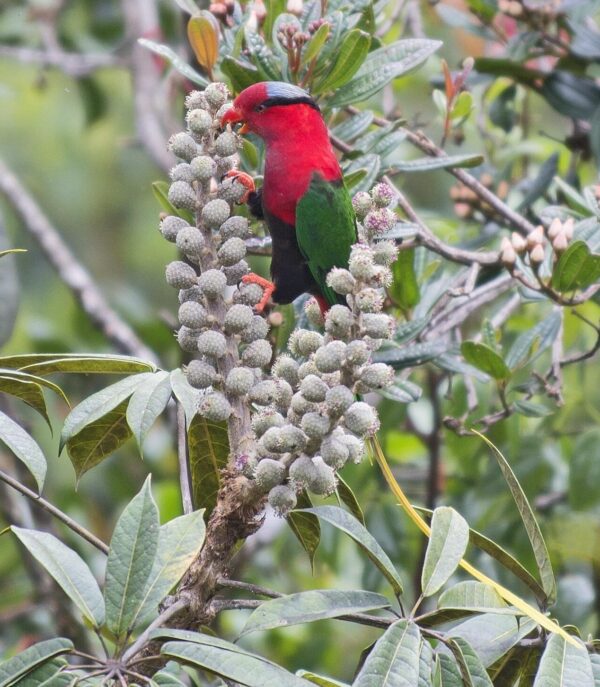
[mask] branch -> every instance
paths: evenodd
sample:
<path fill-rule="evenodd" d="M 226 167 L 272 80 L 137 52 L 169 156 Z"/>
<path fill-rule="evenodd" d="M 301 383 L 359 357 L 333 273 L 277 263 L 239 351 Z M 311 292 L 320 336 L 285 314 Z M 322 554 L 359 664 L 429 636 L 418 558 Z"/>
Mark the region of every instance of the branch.
<path fill-rule="evenodd" d="M 109 548 L 106 544 L 86 529 L 73 520 L 59 509 L 0 469 L 0 480 L 1 480 L 28 498 L 62 522 L 73 531 L 90 543 L 103 553 L 108 554 Z"/>
<path fill-rule="evenodd" d="M 186 424 L 185 412 L 181 403 L 177 401 L 176 406 L 177 430 L 177 445 L 179 468 L 179 476 L 183 510 L 184 514 L 188 514 L 194 511 L 191 489 L 189 469 L 187 431 Z"/>
<path fill-rule="evenodd" d="M 31 64 L 38 64 L 44 67 L 52 67 L 57 68 L 71 77 L 80 78 L 89 74 L 99 69 L 106 68 L 122 67 L 126 64 L 125 60 L 119 58 L 109 53 L 88 54 L 67 52 L 60 50 L 39 50 L 26 47 L 8 46 L 0 46 L 0 58 L 13 59 L 22 63 Z"/>
<path fill-rule="evenodd" d="M 72 292 L 83 309 L 92 321 L 115 347 L 125 353 L 156 363 L 158 358 L 137 336 L 133 331 L 110 306 L 87 271 L 77 260 L 54 226 L 50 222 L 34 199 L 4 162 L 0 158 L 0 189 L 21 219 L 25 227 L 38 243 L 42 251 L 61 279 Z"/>
<path fill-rule="evenodd" d="M 172 617 L 183 609 L 186 603 L 185 599 L 180 599 L 162 612 L 148 627 L 123 654 L 122 658 L 122 662 L 126 664 L 137 654 L 142 650 L 149 641 L 149 637 L 152 631 L 164 625 Z"/>

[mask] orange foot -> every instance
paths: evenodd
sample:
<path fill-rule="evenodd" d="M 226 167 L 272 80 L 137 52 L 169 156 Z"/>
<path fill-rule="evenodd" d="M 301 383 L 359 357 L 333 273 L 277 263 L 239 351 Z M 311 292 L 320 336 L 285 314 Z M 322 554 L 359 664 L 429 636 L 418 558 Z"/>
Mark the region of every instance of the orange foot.
<path fill-rule="evenodd" d="M 255 311 L 258 313 L 262 313 L 276 287 L 274 283 L 254 273 L 250 273 L 242 277 L 242 283 L 251 283 L 258 284 L 263 290 L 263 295 L 260 301 L 255 307 Z"/>
<path fill-rule="evenodd" d="M 238 202 L 238 204 L 243 204 L 247 203 L 250 194 L 256 192 L 255 184 L 253 178 L 248 174 L 239 170 L 233 169 L 224 174 L 222 178 L 231 178 L 247 188 L 243 196 Z"/>

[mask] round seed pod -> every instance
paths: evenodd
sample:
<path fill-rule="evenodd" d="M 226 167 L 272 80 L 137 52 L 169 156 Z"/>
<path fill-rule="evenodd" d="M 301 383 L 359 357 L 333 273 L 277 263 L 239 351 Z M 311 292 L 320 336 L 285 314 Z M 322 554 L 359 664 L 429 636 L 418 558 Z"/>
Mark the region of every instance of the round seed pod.
<path fill-rule="evenodd" d="M 382 182 L 375 185 L 371 191 L 371 195 L 374 203 L 377 207 L 386 207 L 391 204 L 395 197 L 394 190 L 386 183 Z"/>
<path fill-rule="evenodd" d="M 252 428 L 257 437 L 261 436 L 271 427 L 280 427 L 284 425 L 285 421 L 282 415 L 271 408 L 262 408 L 260 411 L 253 415 L 251 420 Z"/>
<path fill-rule="evenodd" d="M 204 302 L 204 298 L 202 292 L 198 286 L 196 285 L 186 289 L 181 289 L 179 292 L 178 299 L 180 304 L 190 301 L 200 302 Z"/>
<path fill-rule="evenodd" d="M 189 226 L 181 229 L 177 234 L 176 243 L 177 246 L 186 257 L 191 258 L 198 258 L 205 243 L 201 232 L 197 228 Z"/>
<path fill-rule="evenodd" d="M 320 377 L 311 374 L 303 378 L 300 384 L 300 391 L 304 397 L 309 401 L 316 402 L 324 401 L 328 390 L 327 384 L 320 379 Z"/>
<path fill-rule="evenodd" d="M 241 333 L 241 340 L 245 343 L 251 343 L 260 339 L 265 339 L 268 334 L 269 328 L 268 322 L 262 317 L 258 315 L 254 315 L 251 322 Z"/>
<path fill-rule="evenodd" d="M 237 155 L 233 155 L 226 157 L 220 157 L 216 159 L 217 169 L 217 174 L 220 178 L 226 174 L 229 171 L 237 167 L 239 160 Z"/>
<path fill-rule="evenodd" d="M 202 209 L 202 219 L 206 224 L 208 226 L 215 229 L 225 222 L 225 220 L 230 216 L 230 208 L 228 203 L 222 199 L 217 198 L 208 202 Z"/>
<path fill-rule="evenodd" d="M 276 400 L 277 396 L 277 388 L 275 384 L 272 380 L 265 380 L 253 386 L 248 395 L 248 399 L 252 402 L 264 406 L 273 404 Z"/>
<path fill-rule="evenodd" d="M 313 464 L 315 467 L 315 472 L 310 485 L 310 489 L 314 494 L 326 496 L 336 491 L 337 481 L 334 471 L 330 466 L 326 464 L 321 456 L 315 456 L 313 459 Z"/>
<path fill-rule="evenodd" d="M 187 210 L 195 211 L 197 206 L 197 200 L 196 193 L 189 183 L 182 181 L 175 181 L 169 186 L 168 196 L 168 200 L 174 207 Z"/>
<path fill-rule="evenodd" d="M 217 137 L 215 144 L 215 152 L 222 157 L 230 156 L 236 153 L 238 148 L 238 137 L 232 131 L 225 131 Z"/>
<path fill-rule="evenodd" d="M 170 177 L 172 181 L 183 181 L 189 184 L 191 184 L 195 179 L 194 175 L 189 164 L 187 163 L 180 163 L 171 169 L 169 173 Z"/>
<path fill-rule="evenodd" d="M 234 294 L 234 301 L 253 306 L 258 304 L 262 298 L 263 290 L 258 284 L 252 283 L 243 283 L 238 286 L 238 290 Z"/>
<path fill-rule="evenodd" d="M 306 376 L 311 375 L 319 375 L 319 371 L 315 365 L 313 360 L 311 359 L 299 365 L 298 372 L 298 377 L 299 381 L 303 380 Z"/>
<path fill-rule="evenodd" d="M 331 287 L 335 292 L 341 295 L 347 295 L 352 293 L 356 285 L 356 280 L 348 270 L 340 268 L 333 268 L 328 274 L 326 279 L 327 285 Z"/>
<path fill-rule="evenodd" d="M 276 405 L 277 409 L 283 413 L 287 412 L 290 405 L 293 394 L 293 390 L 290 384 L 283 379 L 275 378 L 275 382 L 277 389 L 277 396 Z"/>
<path fill-rule="evenodd" d="M 250 326 L 254 316 L 252 309 L 248 306 L 243 304 L 235 304 L 230 307 L 225 316 L 223 324 L 224 328 L 227 333 L 238 333 Z"/>
<path fill-rule="evenodd" d="M 180 305 L 178 312 L 178 319 L 181 324 L 192 329 L 199 330 L 208 325 L 208 316 L 206 310 L 200 303 L 193 301 L 186 301 Z"/>
<path fill-rule="evenodd" d="M 195 109 L 189 110 L 186 116 L 187 125 L 192 133 L 198 136 L 202 136 L 208 133 L 211 129 L 213 123 L 213 119 L 210 113 L 203 109 L 197 108 Z"/>
<path fill-rule="evenodd" d="M 226 240 L 219 249 L 217 253 L 217 256 L 221 264 L 228 267 L 234 265 L 244 258 L 246 254 L 246 246 L 244 240 L 240 238 L 233 237 Z"/>
<path fill-rule="evenodd" d="M 365 342 L 360 340 L 355 340 L 348 343 L 346 350 L 346 361 L 353 365 L 362 365 L 368 362 L 371 354 L 369 348 Z"/>
<path fill-rule="evenodd" d="M 324 319 L 319 305 L 317 301 L 314 297 L 310 297 L 306 302 L 304 306 L 304 311 L 307 318 L 310 324 L 315 327 L 322 327 L 324 323 Z"/>
<path fill-rule="evenodd" d="M 374 363 L 363 368 L 360 375 L 360 382 L 370 390 L 382 389 L 390 385 L 394 378 L 394 371 L 392 367 L 383 363 Z"/>
<path fill-rule="evenodd" d="M 370 247 L 365 244 L 355 244 L 352 248 L 349 260 L 349 269 L 353 277 L 358 280 L 367 281 L 373 277 L 375 273 L 375 267 L 373 253 Z"/>
<path fill-rule="evenodd" d="M 301 393 L 298 392 L 293 395 L 290 406 L 292 411 L 298 416 L 302 416 L 308 412 L 316 411 L 319 407 L 313 402 L 307 401 Z"/>
<path fill-rule="evenodd" d="M 392 338 L 395 328 L 395 323 L 393 319 L 386 314 L 376 313 L 377 314 L 367 313 L 362 316 L 362 325 L 361 330 L 363 334 L 375 339 L 388 339 Z"/>
<path fill-rule="evenodd" d="M 230 217 L 220 226 L 220 233 L 223 239 L 226 240 L 232 238 L 236 238 L 245 239 L 249 234 L 249 226 L 248 219 L 238 215 Z"/>
<path fill-rule="evenodd" d="M 232 412 L 231 406 L 225 396 L 222 393 L 216 392 L 208 394 L 201 399 L 198 408 L 199 413 L 208 420 L 216 422 L 227 420 Z"/>
<path fill-rule="evenodd" d="M 373 206 L 373 201 L 369 193 L 365 192 L 359 192 L 353 196 L 352 202 L 353 208 L 356 215 L 359 219 L 363 219 L 372 208 Z"/>
<path fill-rule="evenodd" d="M 177 333 L 177 341 L 182 350 L 192 353 L 197 351 L 197 343 L 200 332 L 184 326 L 181 326 Z"/>
<path fill-rule="evenodd" d="M 214 299 L 222 295 L 226 285 L 226 277 L 220 270 L 214 269 L 210 269 L 202 273 L 198 279 L 198 286 L 206 297 L 210 299 Z"/>
<path fill-rule="evenodd" d="M 189 163 L 196 155 L 199 148 L 193 138 L 188 133 L 180 132 L 175 134 L 169 139 L 168 146 L 169 150 L 177 157 Z"/>
<path fill-rule="evenodd" d="M 181 218 L 176 216 L 170 215 L 163 219 L 160 225 L 160 231 L 163 237 L 167 240 L 174 243 L 176 240 L 177 235 L 179 231 L 188 226 L 187 222 Z"/>
<path fill-rule="evenodd" d="M 208 103 L 205 97 L 203 92 L 198 90 L 194 90 L 187 95 L 185 99 L 185 107 L 187 110 L 202 109 L 208 109 Z"/>
<path fill-rule="evenodd" d="M 265 367 L 270 363 L 272 356 L 272 351 L 270 343 L 264 339 L 259 339 L 249 344 L 244 350 L 242 354 L 242 360 L 243 364 L 252 367 Z"/>
<path fill-rule="evenodd" d="M 197 360 L 192 360 L 184 369 L 184 373 L 190 385 L 199 389 L 204 389 L 213 385 L 219 380 L 219 376 L 215 368 L 205 361 Z"/>
<path fill-rule="evenodd" d="M 343 444 L 344 443 L 348 450 L 349 454 L 349 459 L 354 463 L 360 463 L 365 452 L 364 442 L 360 439 L 352 435 L 345 433 L 339 437 Z"/>
<path fill-rule="evenodd" d="M 269 504 L 278 516 L 283 517 L 288 514 L 287 513 L 295 508 L 297 501 L 296 493 L 290 488 L 284 485 L 280 485 L 273 488 L 269 493 L 268 500 Z"/>
<path fill-rule="evenodd" d="M 207 101 L 215 110 L 221 107 L 229 97 L 229 92 L 227 87 L 224 83 L 218 82 L 213 82 L 208 85 L 204 91 L 204 95 Z"/>
<path fill-rule="evenodd" d="M 194 268 L 183 261 L 173 261 L 166 266 L 165 277 L 168 284 L 175 288 L 182 289 L 186 289 L 196 285 L 198 277 Z"/>
<path fill-rule="evenodd" d="M 362 289 L 355 295 L 355 304 L 357 309 L 361 312 L 372 313 L 381 311 L 383 304 L 383 295 L 377 290 L 369 287 Z"/>
<path fill-rule="evenodd" d="M 261 437 L 258 444 L 260 451 L 264 454 L 282 453 L 286 451 L 282 447 L 282 443 L 281 428 L 275 426 L 267 429 Z"/>
<path fill-rule="evenodd" d="M 202 332 L 198 338 L 198 351 L 207 356 L 214 358 L 219 358 L 224 356 L 226 352 L 226 340 L 222 333 L 212 330 Z"/>
<path fill-rule="evenodd" d="M 251 369 L 244 367 L 236 367 L 231 369 L 226 378 L 225 384 L 225 388 L 227 392 L 235 396 L 242 396 L 249 392 L 255 383 L 255 376 Z"/>
<path fill-rule="evenodd" d="M 298 453 L 305 448 L 307 441 L 307 437 L 301 429 L 291 424 L 287 424 L 277 430 L 280 432 L 281 444 L 281 448 L 283 452 L 287 452 Z"/>
<path fill-rule="evenodd" d="M 342 341 L 332 341 L 319 349 L 315 354 L 314 359 L 315 365 L 320 372 L 325 373 L 335 372 L 340 369 L 343 363 L 346 346 Z"/>
<path fill-rule="evenodd" d="M 338 338 L 343 339 L 349 336 L 354 322 L 354 317 L 350 309 L 342 305 L 333 305 L 326 315 L 325 322 L 325 330 L 332 336 Z"/>
<path fill-rule="evenodd" d="M 220 198 L 231 204 L 241 202 L 247 192 L 247 188 L 233 177 L 224 177 L 221 182 L 217 191 Z"/>
<path fill-rule="evenodd" d="M 190 169 L 195 179 L 201 182 L 207 181 L 216 174 L 216 163 L 211 157 L 204 155 L 198 156 L 192 159 L 190 163 Z"/>
<path fill-rule="evenodd" d="M 376 411 L 369 405 L 363 402 L 354 402 L 344 414 L 344 423 L 347 429 L 354 433 L 359 435 L 374 434 L 379 427 L 379 422 Z"/>
<path fill-rule="evenodd" d="M 323 345 L 323 336 L 318 332 L 307 330 L 300 330 L 297 346 L 300 354 L 304 356 L 308 356 L 312 353 L 316 351 L 319 347 Z"/>
<path fill-rule="evenodd" d="M 264 492 L 270 491 L 274 487 L 283 483 L 286 475 L 286 468 L 282 463 L 276 460 L 266 458 L 260 461 L 257 466 L 255 472 L 255 477 L 256 483 L 259 489 Z"/>
<path fill-rule="evenodd" d="M 345 443 L 332 436 L 328 436 L 321 444 L 320 452 L 325 463 L 336 470 L 341 468 L 349 458 L 349 450 Z"/>
<path fill-rule="evenodd" d="M 286 380 L 293 388 L 298 384 L 298 363 L 290 356 L 286 354 L 281 354 L 276 359 L 272 367 L 272 372 L 273 376 Z"/>
<path fill-rule="evenodd" d="M 328 417 L 316 412 L 309 412 L 302 417 L 301 424 L 301 428 L 306 435 L 311 439 L 320 439 L 328 433 L 330 428 L 330 421 Z"/>
<path fill-rule="evenodd" d="M 289 479 L 297 489 L 302 489 L 309 488 L 316 474 L 316 468 L 311 458 L 305 455 L 300 455 L 291 465 L 289 469 Z"/>
<path fill-rule="evenodd" d="M 354 396 L 350 389 L 343 385 L 337 385 L 328 390 L 326 394 L 325 401 L 328 412 L 334 417 L 339 417 L 351 406 L 354 401 Z"/>
<path fill-rule="evenodd" d="M 395 262 L 398 256 L 398 249 L 393 241 L 386 240 L 382 240 L 375 243 L 373 250 L 374 252 L 374 259 L 375 263 L 385 266 L 390 266 Z"/>
<path fill-rule="evenodd" d="M 241 260 L 233 266 L 223 268 L 223 272 L 226 276 L 227 284 L 230 286 L 238 285 L 242 278 L 244 276 L 250 272 L 250 268 L 248 264 L 245 260 Z"/>

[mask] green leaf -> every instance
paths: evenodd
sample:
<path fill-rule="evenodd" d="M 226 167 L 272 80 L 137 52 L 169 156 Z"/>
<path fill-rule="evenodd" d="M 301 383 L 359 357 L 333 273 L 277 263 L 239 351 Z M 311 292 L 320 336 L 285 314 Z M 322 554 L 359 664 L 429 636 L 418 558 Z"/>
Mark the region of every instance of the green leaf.
<path fill-rule="evenodd" d="M 433 359 L 447 351 L 449 344 L 443 341 L 432 341 L 421 343 L 413 344 L 406 346 L 388 346 L 377 351 L 373 355 L 373 362 L 383 362 L 388 364 L 397 369 L 421 365 Z"/>
<path fill-rule="evenodd" d="M 4 368 L 0 367 L 0 374 L 4 377 L 13 379 L 19 381 L 33 382 L 40 386 L 51 390 L 63 399 L 68 406 L 70 406 L 69 400 L 60 386 L 42 377 L 17 370 Z"/>
<path fill-rule="evenodd" d="M 518 400 L 513 402 L 513 407 L 516 412 L 526 417 L 534 417 L 538 418 L 547 416 L 553 414 L 555 409 L 547 407 L 541 404 L 534 403 L 526 400 Z"/>
<path fill-rule="evenodd" d="M 39 666 L 16 683 L 15 687 L 66 687 L 72 683 L 74 677 L 72 673 L 61 672 L 57 674 L 59 670 L 68 665 L 66 660 L 61 657 L 57 657 Z"/>
<path fill-rule="evenodd" d="M 344 174 L 344 183 L 347 189 L 351 189 L 358 183 L 367 176 L 368 170 L 364 168 L 359 168 L 347 174 Z"/>
<path fill-rule="evenodd" d="M 590 658 L 581 640 L 575 638 L 580 647 L 568 645 L 562 637 L 553 634 L 549 639 L 541 659 L 538 671 L 534 683 L 534 687 L 594 687 L 594 678 Z"/>
<path fill-rule="evenodd" d="M 360 505 L 354 493 L 350 487 L 338 473 L 337 477 L 338 481 L 337 488 L 337 494 L 342 503 L 344 503 L 357 520 L 364 526 L 365 525 L 364 514 Z"/>
<path fill-rule="evenodd" d="M 198 16 L 193 16 L 188 20 L 187 27 L 187 31 L 188 41 L 200 66 L 209 74 L 211 74 L 219 54 L 219 38 L 220 34 L 219 25 L 214 15 L 206 10 L 199 10 Z"/>
<path fill-rule="evenodd" d="M 335 54 L 335 59 L 330 70 L 312 89 L 315 94 L 337 89 L 347 83 L 357 72 L 366 58 L 371 42 L 371 37 L 365 32 L 358 29 L 353 29 L 346 34 Z"/>
<path fill-rule="evenodd" d="M 352 687 L 414 687 L 418 684 L 419 668 L 420 634 L 417 625 L 406 620 L 400 620 L 388 628 L 372 649 L 354 682 Z"/>
<path fill-rule="evenodd" d="M 578 289 L 583 289 L 600 279 L 600 255 L 591 254 L 587 244 L 579 240 L 572 243 L 560 257 L 554 268 L 552 276 L 552 287 L 562 293 Z"/>
<path fill-rule="evenodd" d="M 511 376 L 511 372 L 507 365 L 498 353 L 484 344 L 471 341 L 464 341 L 461 346 L 461 352 L 467 362 L 497 380 L 502 381 L 508 380 Z"/>
<path fill-rule="evenodd" d="M 280 63 L 259 33 L 246 24 L 244 31 L 244 36 L 246 45 L 249 52 L 260 73 L 264 76 L 265 80 L 276 81 L 280 81 L 282 78 Z"/>
<path fill-rule="evenodd" d="M 434 510 L 431 525 L 431 534 L 427 548 L 421 576 L 422 593 L 426 597 L 435 594 L 444 584 L 455 571 L 467 547 L 469 539 L 469 529 L 468 525 L 462 516 L 450 507 L 439 507 Z"/>
<path fill-rule="evenodd" d="M 104 593 L 106 605 L 106 625 L 118 638 L 131 629 L 133 620 L 145 598 L 147 582 L 153 567 L 158 544 L 159 528 L 158 510 L 151 493 L 149 475 L 140 491 L 129 503 L 118 520 L 111 540 L 106 570 L 106 579 Z"/>
<path fill-rule="evenodd" d="M 466 154 L 460 155 L 418 158 L 419 159 L 404 161 L 397 161 L 392 164 L 390 168 L 392 172 L 403 172 L 407 173 L 416 172 L 423 172 L 441 169 L 456 168 L 467 168 L 479 166 L 484 162 L 484 157 L 480 154 Z"/>
<path fill-rule="evenodd" d="M 393 340 L 399 344 L 408 343 L 418 336 L 430 322 L 430 317 L 419 317 L 400 324 L 397 328 Z"/>
<path fill-rule="evenodd" d="M 334 127 L 332 131 L 333 134 L 345 141 L 352 141 L 365 131 L 372 124 L 374 117 L 374 113 L 370 110 L 365 110 L 349 116 L 339 124 Z"/>
<path fill-rule="evenodd" d="M 138 43 L 152 52 L 166 59 L 173 67 L 177 71 L 195 84 L 205 87 L 208 85 L 209 81 L 192 68 L 176 53 L 169 46 L 144 38 L 138 38 Z"/>
<path fill-rule="evenodd" d="M 49 533 L 26 529 L 12 526 L 12 531 L 24 545 L 32 556 L 42 565 L 94 627 L 99 627 L 103 624 L 105 615 L 104 601 L 98 585 L 88 566 L 77 553 L 68 547 L 57 538 Z"/>
<path fill-rule="evenodd" d="M 594 687 L 600 687 L 600 655 L 596 654 L 590 654 L 590 658 L 593 676 L 594 678 Z"/>
<path fill-rule="evenodd" d="M 10 376 L 0 375 L 0 392 L 8 394 L 18 398 L 38 412 L 45 420 L 51 429 L 51 424 L 48 416 L 44 397 L 41 386 L 37 383 L 26 379 L 21 379 Z"/>
<path fill-rule="evenodd" d="M 422 639 L 421 643 L 419 657 L 419 668 L 418 687 L 431 687 L 433 677 L 432 673 L 433 667 L 433 659 L 434 655 L 430 643 Z"/>
<path fill-rule="evenodd" d="M 168 642 L 162 646 L 161 653 L 174 659 L 192 666 L 202 668 L 234 682 L 239 682 L 248 687 L 312 687 L 311 683 L 290 673 L 279 666 L 261 657 L 242 650 L 235 645 L 222 640 L 215 642 L 215 638 L 207 637 L 210 641 L 205 644 L 186 642 Z"/>
<path fill-rule="evenodd" d="M 205 537 L 205 530 L 204 513 L 201 509 L 176 518 L 160 527 L 156 555 L 146 586 L 143 598 L 140 601 L 139 606 L 131 621 L 132 625 L 144 620 L 146 616 L 157 613 L 159 604 L 179 581 L 202 548 Z"/>
<path fill-rule="evenodd" d="M 311 683 L 319 686 L 320 687 L 351 687 L 345 683 L 340 682 L 331 678 L 322 676 L 305 670 L 298 670 L 296 673 L 297 676 L 307 680 Z"/>
<path fill-rule="evenodd" d="M 163 412 L 167 405 L 172 393 L 169 372 L 161 371 L 154 374 L 151 379 L 137 388 L 129 400 L 126 416 L 127 422 L 135 437 L 141 450 L 147 433 L 158 417 Z"/>
<path fill-rule="evenodd" d="M 154 196 L 163 210 L 167 212 L 170 215 L 174 215 L 182 218 L 190 224 L 194 224 L 193 215 L 189 210 L 176 208 L 169 200 L 168 197 L 169 184 L 165 181 L 161 180 L 159 181 L 152 182 L 151 187 Z"/>
<path fill-rule="evenodd" d="M 306 45 L 302 54 L 301 65 L 305 65 L 318 56 L 330 33 L 330 27 L 328 23 L 323 23 L 313 35 Z"/>
<path fill-rule="evenodd" d="M 5 256 L 8 255 L 18 253 L 24 253 L 28 251 L 25 249 L 13 248 L 11 249 L 0 250 L 0 258 Z"/>
<path fill-rule="evenodd" d="M 402 581 L 392 562 L 379 544 L 360 522 L 345 510 L 332 506 L 321 506 L 313 508 L 305 509 L 299 512 L 311 513 L 328 522 L 347 534 L 358 543 L 372 561 L 389 581 L 396 594 L 402 594 Z"/>
<path fill-rule="evenodd" d="M 69 440 L 95 421 L 104 417 L 131 396 L 137 388 L 153 379 L 153 373 L 143 373 L 132 375 L 93 394 L 72 409 L 65 420 L 61 434 L 60 451 Z"/>
<path fill-rule="evenodd" d="M 63 373 L 92 374 L 117 374 L 156 371 L 156 366 L 149 362 L 132 357 L 106 354 L 35 354 L 8 356 L 0 357 L 0 367 L 20 370 L 31 374 L 44 375 L 58 372 Z"/>
<path fill-rule="evenodd" d="M 528 500 L 511 467 L 506 459 L 496 446 L 486 437 L 476 431 L 471 430 L 489 446 L 496 458 L 504 478 L 508 485 L 520 515 L 532 547 L 538 568 L 542 585 L 550 604 L 556 600 L 556 583 L 548 551 L 543 536 Z"/>
<path fill-rule="evenodd" d="M 459 668 L 455 662 L 450 656 L 443 654 L 438 654 L 437 657 L 433 683 L 434 687 L 464 687 L 464 685 Z"/>
<path fill-rule="evenodd" d="M 338 107 L 364 100 L 372 96 L 397 77 L 405 75 L 417 67 L 443 44 L 438 41 L 423 39 L 408 39 L 401 40 L 371 52 L 358 71 L 354 79 L 339 88 L 329 102 L 330 107 Z"/>
<path fill-rule="evenodd" d="M 172 390 L 179 403 L 181 403 L 184 410 L 186 422 L 186 427 L 189 429 L 191 421 L 195 417 L 200 398 L 200 392 L 189 384 L 185 375 L 181 369 L 177 368 L 171 372 L 170 377 Z"/>
<path fill-rule="evenodd" d="M 541 166 L 537 175 L 532 181 L 527 190 L 523 198 L 517 207 L 517 211 L 522 211 L 526 208 L 529 208 L 535 201 L 546 193 L 558 169 L 559 153 L 553 153 Z"/>
<path fill-rule="evenodd" d="M 467 641 L 459 637 L 457 637 L 447 642 L 455 657 L 465 684 L 474 687 L 493 687 L 492 682 L 488 675 L 477 654 Z"/>
<path fill-rule="evenodd" d="M 392 266 L 393 281 L 391 286 L 388 290 L 392 298 L 404 312 L 411 309 L 420 301 L 420 293 L 414 265 L 415 249 L 410 249 L 405 251 L 401 251 L 397 259 Z"/>
<path fill-rule="evenodd" d="M 152 678 L 156 684 L 160 687 L 186 687 L 186 683 L 182 682 L 177 676 L 168 670 L 164 669 L 154 674 Z"/>
<path fill-rule="evenodd" d="M 47 468 L 46 459 L 41 449 L 31 436 L 18 424 L 7 415 L 0 410 L 0 441 L 20 460 L 24 463 L 35 479 L 38 489 L 38 493 L 42 491 Z"/>
<path fill-rule="evenodd" d="M 559 176 L 555 176 L 553 181 L 563 195 L 568 206 L 585 217 L 593 217 L 595 214 L 592 208 L 590 208 L 586 200 L 575 188 L 570 185 Z"/>
<path fill-rule="evenodd" d="M 553 344 L 560 330 L 561 318 L 560 311 L 556 310 L 539 322 L 519 335 L 512 345 L 505 357 L 506 364 L 512 371 L 526 362 L 530 362 L 534 360 L 546 349 Z"/>
<path fill-rule="evenodd" d="M 191 477 L 193 502 L 196 509 L 201 508 L 206 509 L 206 519 L 210 516 L 216 502 L 221 479 L 221 470 L 227 466 L 229 454 L 229 442 L 226 422 L 210 422 L 201 416 L 197 415 L 192 419 L 188 432 L 188 443 L 189 465 Z"/>
<path fill-rule="evenodd" d="M 238 93 L 261 79 L 257 69 L 252 65 L 244 60 L 234 58 L 230 55 L 226 55 L 221 62 L 221 69 L 225 75 L 229 78 L 233 92 Z"/>
<path fill-rule="evenodd" d="M 565 116 L 577 119 L 589 120 L 600 105 L 600 87 L 595 83 L 594 79 L 558 69 L 553 69 L 544 80 L 540 93 L 553 108 Z"/>
<path fill-rule="evenodd" d="M 600 430 L 592 429 L 578 438 L 573 451 L 569 471 L 569 503 L 574 510 L 583 510 L 594 507 L 600 501 L 600 494 L 597 486 L 600 482 L 600 462 L 598 458 L 598 442 L 600 438 Z"/>
<path fill-rule="evenodd" d="M 468 91 L 464 91 L 459 94 L 449 116 L 455 120 L 466 119 L 473 109 L 473 99 L 472 94 Z"/>
<path fill-rule="evenodd" d="M 48 661 L 57 656 L 70 652 L 73 648 L 73 644 L 69 639 L 61 638 L 55 638 L 34 644 L 22 652 L 0 664 L 0 687 L 10 687 L 15 684 L 18 680 L 40 665 Z"/>
<path fill-rule="evenodd" d="M 298 493 L 297 504 L 298 511 L 292 511 L 286 516 L 286 520 L 290 528 L 309 557 L 311 568 L 314 573 L 314 560 L 320 541 L 321 530 L 319 520 L 316 516 L 311 513 L 302 511 L 302 509 L 312 508 L 312 503 L 306 491 Z"/>
<path fill-rule="evenodd" d="M 422 395 L 422 391 L 421 387 L 407 380 L 403 380 L 398 377 L 392 384 L 379 392 L 384 397 L 396 402 L 405 403 L 411 403 L 417 401 Z"/>
<path fill-rule="evenodd" d="M 389 607 L 389 600 L 382 595 L 367 591 L 357 590 L 346 591 L 338 590 L 310 590 L 273 599 L 264 602 L 252 612 L 240 634 L 242 636 L 248 633 L 310 622 L 330 618 L 336 618 L 347 614 L 362 612 L 369 610 Z"/>
<path fill-rule="evenodd" d="M 481 612 L 491 612 L 491 609 L 508 609 L 507 605 L 493 588 L 483 583 L 476 581 L 462 581 L 451 587 L 441 594 L 438 600 L 438 608 L 456 608 L 481 609 Z"/>

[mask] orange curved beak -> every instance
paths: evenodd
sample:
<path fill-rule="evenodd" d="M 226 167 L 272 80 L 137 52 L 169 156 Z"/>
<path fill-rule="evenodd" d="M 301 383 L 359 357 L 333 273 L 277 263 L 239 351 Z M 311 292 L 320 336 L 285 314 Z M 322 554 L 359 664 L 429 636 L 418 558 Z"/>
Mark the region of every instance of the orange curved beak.
<path fill-rule="evenodd" d="M 248 133 L 249 130 L 246 122 L 244 121 L 243 116 L 235 107 L 231 107 L 230 109 L 225 112 L 221 119 L 221 126 L 224 127 L 228 124 L 233 124 L 243 122 L 243 124 L 238 131 L 238 133 L 243 134 Z"/>

